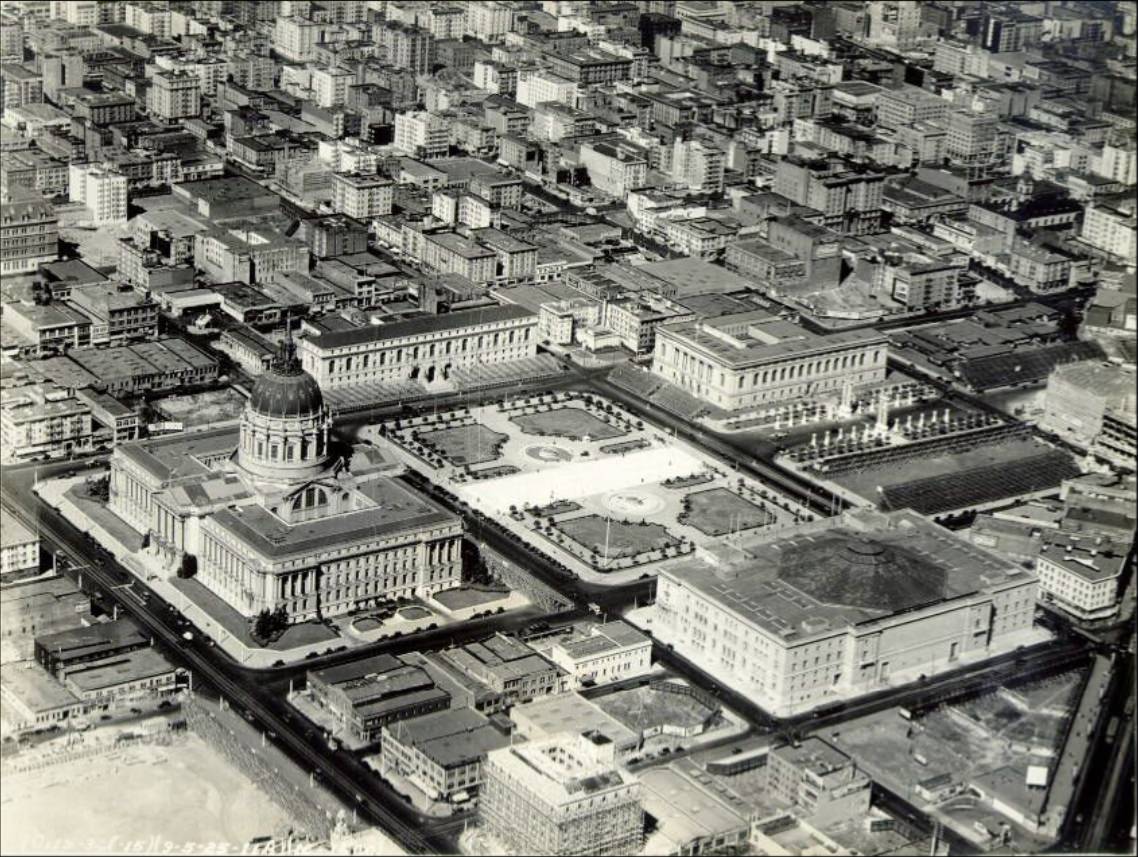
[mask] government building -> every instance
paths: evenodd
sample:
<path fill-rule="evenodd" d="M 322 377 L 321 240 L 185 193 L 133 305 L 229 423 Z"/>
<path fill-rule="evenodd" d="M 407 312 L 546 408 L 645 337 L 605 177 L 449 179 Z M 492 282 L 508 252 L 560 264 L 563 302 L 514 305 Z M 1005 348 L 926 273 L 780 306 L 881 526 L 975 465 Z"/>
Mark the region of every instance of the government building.
<path fill-rule="evenodd" d="M 822 336 L 760 309 L 703 320 L 661 325 L 656 331 L 652 372 L 710 404 L 730 412 L 839 391 L 848 383 L 858 386 L 880 383 L 886 376 L 888 348 L 885 336 L 873 330 L 851 331 Z"/>
<path fill-rule="evenodd" d="M 110 510 L 147 537 L 148 548 L 170 572 L 196 573 L 196 579 L 245 617 L 284 606 L 294 620 L 334 616 L 400 597 L 425 596 L 456 586 L 461 578 L 462 520 L 390 477 L 396 468 L 370 445 L 343 446 L 330 435 L 330 416 L 315 378 L 302 370 L 290 338 L 267 371 L 257 379 L 238 428 L 170 437 L 116 446 L 111 463 Z"/>
<path fill-rule="evenodd" d="M 297 349 L 303 367 L 323 389 L 356 384 L 413 380 L 429 383 L 438 379 L 447 379 L 455 368 L 510 362 L 536 356 L 538 316 L 520 305 L 490 307 L 328 333 L 301 339 Z"/>
<path fill-rule="evenodd" d="M 727 685 L 743 693 L 777 717 L 789 717 L 814 708 L 877 690 L 895 681 L 911 681 L 1016 648 L 1031 636 L 1037 592 L 1037 576 L 1011 561 L 990 554 L 908 510 L 886 513 L 863 509 L 794 527 L 792 531 L 759 535 L 665 567 L 659 574 L 653 635 Z"/>

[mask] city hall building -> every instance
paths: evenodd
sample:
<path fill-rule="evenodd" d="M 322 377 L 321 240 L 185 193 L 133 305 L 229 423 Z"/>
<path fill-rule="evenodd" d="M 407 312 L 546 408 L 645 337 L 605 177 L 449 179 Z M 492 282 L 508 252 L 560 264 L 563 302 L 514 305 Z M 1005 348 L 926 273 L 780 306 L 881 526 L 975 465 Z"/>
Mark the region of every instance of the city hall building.
<path fill-rule="evenodd" d="M 538 316 L 522 306 L 507 305 L 477 309 L 322 334 L 299 340 L 297 349 L 303 367 L 323 389 L 355 384 L 416 380 L 427 382 L 448 378 L 453 369 L 513 361 L 536 356 Z"/>
<path fill-rule="evenodd" d="M 657 330 L 651 371 L 708 403 L 729 412 L 840 391 L 847 382 L 857 386 L 880 383 L 886 376 L 888 349 L 886 336 L 872 330 L 850 331 L 821 336 L 760 309 L 698 321 L 661 325 Z"/>
<path fill-rule="evenodd" d="M 393 467 L 373 447 L 340 445 L 330 434 L 330 417 L 316 380 L 302 369 L 290 339 L 269 369 L 257 379 L 238 428 L 119 445 L 111 460 L 110 510 L 147 537 L 148 549 L 171 572 L 196 567 L 196 579 L 245 617 L 283 606 L 297 620 L 341 614 L 398 597 L 425 596 L 456 586 L 461 578 L 462 519 L 389 477 Z"/>
<path fill-rule="evenodd" d="M 990 554 L 909 510 L 890 513 L 860 510 L 794 527 L 793 531 L 763 534 L 660 570 L 653 636 L 775 715 L 783 718 L 887 686 L 892 680 L 909 681 L 953 668 L 959 661 L 991 657 L 1025 642 L 1033 623 L 1037 591 L 1037 575 L 1010 561 Z"/>

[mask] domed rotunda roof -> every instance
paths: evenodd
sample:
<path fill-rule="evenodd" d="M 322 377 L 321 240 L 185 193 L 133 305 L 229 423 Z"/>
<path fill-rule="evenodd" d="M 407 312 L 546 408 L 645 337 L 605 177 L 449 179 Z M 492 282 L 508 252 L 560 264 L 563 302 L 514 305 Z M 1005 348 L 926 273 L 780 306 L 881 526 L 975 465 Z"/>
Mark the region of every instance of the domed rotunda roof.
<path fill-rule="evenodd" d="M 249 410 L 260 415 L 273 418 L 294 418 L 310 416 L 322 412 L 324 405 L 323 396 L 318 383 L 313 376 L 303 370 L 295 352 L 295 345 L 289 335 L 268 370 L 259 377 L 254 385 L 247 406 Z"/>

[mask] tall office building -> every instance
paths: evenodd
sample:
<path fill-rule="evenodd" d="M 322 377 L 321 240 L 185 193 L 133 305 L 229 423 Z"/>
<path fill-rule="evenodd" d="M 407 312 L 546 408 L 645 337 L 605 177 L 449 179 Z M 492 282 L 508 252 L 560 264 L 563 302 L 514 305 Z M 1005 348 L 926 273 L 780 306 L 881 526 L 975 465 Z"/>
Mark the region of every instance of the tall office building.
<path fill-rule="evenodd" d="M 639 781 L 615 763 L 615 743 L 600 734 L 563 733 L 544 740 L 492 750 L 486 757 L 480 813 L 487 830 L 514 854 L 595 855 L 638 853 L 642 845 L 643 823 Z"/>

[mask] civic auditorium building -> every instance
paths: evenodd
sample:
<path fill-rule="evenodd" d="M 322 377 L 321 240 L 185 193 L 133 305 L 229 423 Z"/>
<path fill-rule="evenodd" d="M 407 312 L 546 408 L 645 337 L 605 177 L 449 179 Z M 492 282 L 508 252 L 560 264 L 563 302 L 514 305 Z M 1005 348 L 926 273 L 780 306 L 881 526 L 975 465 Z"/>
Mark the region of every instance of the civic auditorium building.
<path fill-rule="evenodd" d="M 477 309 L 322 334 L 299 340 L 298 350 L 303 368 L 312 375 L 323 389 L 356 384 L 413 380 L 428 382 L 448 377 L 454 368 L 508 362 L 536 356 L 538 316 L 522 306 L 508 305 Z"/>
<path fill-rule="evenodd" d="M 370 446 L 340 446 L 330 435 L 330 418 L 316 379 L 302 370 L 290 339 L 269 369 L 257 379 L 238 428 L 126 444 L 116 447 L 111 462 L 110 510 L 148 537 L 148 551 L 160 557 L 171 574 L 185 564 L 196 565 L 196 579 L 246 617 L 283 605 L 295 620 L 337 615 L 398 597 L 425 596 L 460 583 L 462 519 L 389 477 L 395 467 Z"/>
<path fill-rule="evenodd" d="M 1024 643 L 1032 626 L 1037 592 L 1037 576 L 1009 560 L 988 553 L 909 510 L 889 513 L 857 509 L 838 518 L 829 518 L 711 550 L 659 572 L 654 636 L 777 716 L 785 717 L 883 687 L 894 677 L 910 681 L 951 668 L 959 661 L 987 658 Z"/>
<path fill-rule="evenodd" d="M 872 330 L 850 331 L 821 336 L 760 309 L 697 321 L 663 325 L 657 328 L 652 368 L 656 374 L 718 408 L 733 411 L 841 390 L 848 381 L 856 386 L 878 383 L 885 379 L 888 349 L 886 336 Z"/>

